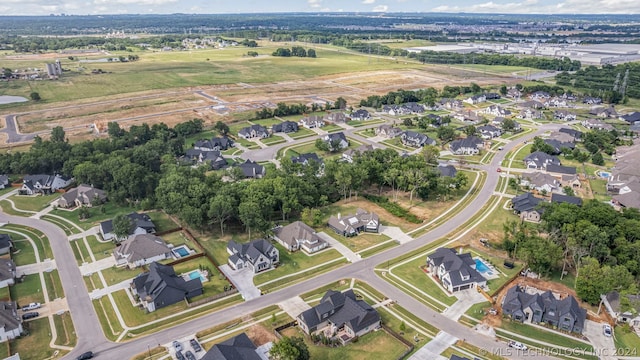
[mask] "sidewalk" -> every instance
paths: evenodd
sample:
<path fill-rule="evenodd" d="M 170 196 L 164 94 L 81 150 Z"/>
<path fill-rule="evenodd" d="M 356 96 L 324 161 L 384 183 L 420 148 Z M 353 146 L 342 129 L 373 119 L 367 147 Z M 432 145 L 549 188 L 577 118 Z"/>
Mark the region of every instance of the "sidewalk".
<path fill-rule="evenodd" d="M 361 260 L 360 256 L 355 253 L 343 244 L 334 238 L 324 232 L 320 232 L 316 234 L 323 240 L 330 244 L 331 248 L 332 247 L 342 254 L 349 262 L 353 263 Z"/>
<path fill-rule="evenodd" d="M 99 228 L 100 227 L 97 226 L 93 227 L 88 230 L 81 232 L 83 233 L 71 235 L 68 237 L 69 241 L 80 239 L 81 239 L 87 236 L 94 235 L 98 235 L 99 233 Z M 109 241 L 102 241 L 100 242 L 111 242 Z M 100 241 L 99 237 L 97 241 Z"/>
<path fill-rule="evenodd" d="M 89 263 L 83 263 L 79 268 L 82 275 L 84 276 L 92 274 L 98 271 L 110 268 L 116 265 L 115 257 L 110 256 L 109 257 L 96 261 Z"/>
<path fill-rule="evenodd" d="M 19 277 L 23 275 L 28 275 L 37 274 L 43 272 L 48 272 L 53 270 L 57 268 L 55 260 L 46 259 L 42 261 L 42 262 L 24 265 L 18 266 L 16 268 L 16 277 Z"/>
<path fill-rule="evenodd" d="M 131 279 L 125 280 L 117 284 L 106 287 L 107 288 L 96 289 L 90 292 L 89 295 L 92 300 L 98 299 L 104 296 L 112 293 L 117 291 L 129 288 L 131 284 Z"/>

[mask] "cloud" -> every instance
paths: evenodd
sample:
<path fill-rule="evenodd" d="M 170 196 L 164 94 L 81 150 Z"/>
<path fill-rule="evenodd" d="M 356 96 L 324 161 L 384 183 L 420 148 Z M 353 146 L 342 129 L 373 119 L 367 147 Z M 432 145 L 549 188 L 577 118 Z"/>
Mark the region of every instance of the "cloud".
<path fill-rule="evenodd" d="M 310 7 L 315 8 L 320 8 L 322 5 L 322 0 L 309 0 L 307 1 Z"/>
<path fill-rule="evenodd" d="M 179 0 L 93 0 L 94 4 L 108 4 L 106 5 L 112 4 L 135 5 L 160 5 L 177 2 Z"/>
<path fill-rule="evenodd" d="M 362 3 L 363 4 L 371 4 L 375 3 L 375 0 L 363 0 Z"/>
<path fill-rule="evenodd" d="M 485 13 L 550 14 L 635 14 L 640 13 L 640 3 L 636 0 L 593 0 L 589 1 L 579 0 L 567 0 L 557 3 L 542 3 L 537 0 L 526 0 L 518 2 L 496 2 L 492 1 L 467 6 L 453 5 L 442 5 L 432 8 L 431 11 L 438 12 L 452 12 Z"/>
<path fill-rule="evenodd" d="M 371 10 L 374 12 L 387 12 L 388 10 L 388 6 L 386 5 L 377 5 Z"/>

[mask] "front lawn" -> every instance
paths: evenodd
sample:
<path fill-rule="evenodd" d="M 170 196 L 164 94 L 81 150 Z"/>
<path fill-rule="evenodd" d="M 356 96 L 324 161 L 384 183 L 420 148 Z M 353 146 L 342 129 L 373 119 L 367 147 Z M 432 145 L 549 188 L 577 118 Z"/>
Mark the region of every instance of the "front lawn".
<path fill-rule="evenodd" d="M 273 145 L 286 142 L 286 141 L 283 137 L 275 135 L 264 139 L 261 139 L 261 142 L 266 145 Z"/>
<path fill-rule="evenodd" d="M 56 330 L 57 334 L 57 338 L 55 344 L 64 346 L 68 346 L 72 347 L 76 345 L 77 338 L 70 314 L 66 312 L 61 315 L 54 315 L 53 317 Z"/>
<path fill-rule="evenodd" d="M 49 258 L 53 258 L 53 255 L 48 239 L 42 232 L 34 228 L 26 226 L 14 224 L 7 224 L 3 226 L 4 229 L 11 230 L 23 233 L 31 239 L 35 244 L 40 256 L 41 260 Z"/>
<path fill-rule="evenodd" d="M 77 208 L 71 211 L 60 209 L 55 209 L 50 212 L 53 214 L 62 217 L 77 225 L 83 229 L 87 230 L 99 224 L 100 222 L 111 219 L 120 214 L 128 214 L 135 211 L 134 208 L 127 206 L 120 206 L 112 202 L 107 202 L 104 204 L 92 207 L 88 209 L 90 215 L 88 219 L 82 220 L 79 219 L 78 210 Z"/>
<path fill-rule="evenodd" d="M 37 212 L 42 210 L 48 206 L 50 202 L 60 197 L 60 194 L 55 193 L 50 195 L 38 195 L 34 196 L 26 195 L 13 195 L 8 198 L 14 202 L 16 208 L 19 209 L 28 211 Z"/>
<path fill-rule="evenodd" d="M 620 350 L 619 356 L 638 356 L 638 349 L 640 349 L 640 338 L 628 325 L 624 324 L 625 325 L 616 326 L 614 332 L 614 336 L 615 348 Z"/>
<path fill-rule="evenodd" d="M 343 128 L 337 125 L 333 124 L 329 125 L 327 125 L 321 128 L 323 130 L 330 133 L 339 131 L 344 130 Z"/>
<path fill-rule="evenodd" d="M 576 349 L 583 349 L 589 352 L 593 352 L 593 347 L 583 342 L 569 338 L 565 336 L 559 335 L 557 331 L 553 330 L 544 330 L 507 319 L 503 319 L 501 326 L 495 330 L 499 331 L 500 328 L 520 335 L 532 341 L 539 341 L 548 343 L 567 348 Z M 509 334 L 504 336 L 509 337 Z"/>
<path fill-rule="evenodd" d="M 87 241 L 92 252 L 96 260 L 100 260 L 112 256 L 112 253 L 115 247 L 113 243 L 109 241 L 107 242 L 102 242 L 98 241 L 98 239 L 95 235 L 87 236 Z M 84 248 L 84 242 L 80 239 L 74 242 L 81 244 Z"/>
<path fill-rule="evenodd" d="M 49 345 L 51 338 L 49 323 L 48 318 L 41 318 L 24 323 L 23 322 L 23 327 L 28 331 L 29 335 L 18 338 L 14 340 L 10 340 L 10 346 L 12 354 L 20 353 L 20 359 L 48 359 L 52 357 L 55 349 L 50 348 Z"/>
<path fill-rule="evenodd" d="M 293 139 L 298 139 L 307 137 L 315 135 L 317 135 L 317 133 L 312 130 L 305 128 L 300 127 L 297 132 L 287 134 Z"/>
<path fill-rule="evenodd" d="M 13 251 L 12 258 L 17 267 L 18 266 L 37 263 L 36 262 L 35 252 L 33 247 L 30 242 L 23 238 L 22 240 L 15 240 L 14 236 L 12 233 L 13 244 L 14 246 Z"/>
<path fill-rule="evenodd" d="M 64 292 L 60 278 L 57 270 L 52 271 L 46 272 L 44 274 L 45 282 L 47 289 L 49 301 L 53 301 L 58 298 L 64 298 Z"/>
<path fill-rule="evenodd" d="M 486 311 L 491 308 L 491 304 L 489 301 L 485 301 L 487 302 L 478 303 L 471 306 L 465 313 L 465 315 L 467 315 L 479 321 L 483 319 L 485 315 L 485 311 Z"/>
<path fill-rule="evenodd" d="M 369 233 L 365 232 L 361 233 L 357 236 L 349 237 L 342 236 L 336 233 L 332 229 L 325 225 L 319 231 L 323 231 L 330 236 L 334 238 L 343 244 L 356 253 L 365 250 L 369 248 L 380 244 L 390 239 L 391 238 L 383 234 L 373 233 Z"/>
<path fill-rule="evenodd" d="M 457 300 L 455 297 L 448 294 L 439 286 L 435 283 L 435 279 L 430 278 L 431 275 L 424 272 L 420 267 L 426 265 L 426 254 L 400 266 L 393 268 L 393 274 L 403 280 L 416 287 L 423 292 L 427 294 L 430 298 L 422 299 L 432 304 L 435 308 L 440 309 L 444 307 L 453 305 Z M 434 302 L 432 298 L 444 304 L 445 306 Z M 415 292 L 414 297 L 419 295 Z"/>
<path fill-rule="evenodd" d="M 24 277 L 24 281 L 20 282 L 16 281 L 16 284 L 10 288 L 11 298 L 16 301 L 21 305 L 28 304 L 32 302 L 36 302 L 43 303 L 45 302 L 44 294 L 43 293 L 39 275 L 37 274 L 32 274 Z"/>
<path fill-rule="evenodd" d="M 129 269 L 125 267 L 118 267 L 112 266 L 112 267 L 101 270 L 104 278 L 108 286 L 114 285 L 126 280 L 132 279 L 145 270 L 141 268 Z"/>

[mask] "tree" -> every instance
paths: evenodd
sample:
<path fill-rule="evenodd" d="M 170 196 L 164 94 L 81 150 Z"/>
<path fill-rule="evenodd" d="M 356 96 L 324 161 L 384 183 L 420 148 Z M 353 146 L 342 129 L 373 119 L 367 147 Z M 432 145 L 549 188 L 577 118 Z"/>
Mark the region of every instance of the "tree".
<path fill-rule="evenodd" d="M 214 197 L 212 198 L 209 204 L 209 208 L 208 215 L 212 221 L 218 222 L 220 224 L 221 236 L 224 236 L 224 224 L 235 212 L 235 198 L 225 193 L 219 193 Z"/>
<path fill-rule="evenodd" d="M 334 104 L 334 107 L 337 109 L 344 110 L 347 106 L 347 101 L 342 97 L 338 97 Z"/>
<path fill-rule="evenodd" d="M 597 259 L 587 257 L 582 260 L 582 265 L 579 273 L 576 279 L 576 294 L 583 300 L 594 305 L 600 301 L 600 295 L 605 294 L 613 290 L 623 290 L 633 283 L 633 275 L 622 265 L 611 267 L 607 265 L 601 266 Z"/>
<path fill-rule="evenodd" d="M 403 125 L 408 127 L 412 127 L 413 125 L 413 120 L 410 118 L 408 117 L 403 119 Z"/>
<path fill-rule="evenodd" d="M 30 94 L 30 98 L 34 101 L 40 101 L 41 99 L 41 97 L 39 93 L 37 92 L 31 92 Z"/>
<path fill-rule="evenodd" d="M 448 142 L 453 140 L 455 137 L 455 130 L 453 127 L 449 126 L 442 126 L 437 129 L 437 137 L 444 142 Z"/>
<path fill-rule="evenodd" d="M 115 216 L 112 221 L 113 230 L 112 231 L 115 236 L 115 243 L 119 242 L 128 236 L 131 230 L 132 224 L 133 226 L 131 219 L 125 215 L 121 214 Z"/>
<path fill-rule="evenodd" d="M 62 126 L 57 126 L 52 129 L 51 134 L 51 139 L 50 137 L 51 142 L 56 142 L 60 143 L 65 141 L 65 132 Z"/>
<path fill-rule="evenodd" d="M 316 140 L 315 145 L 316 149 L 320 150 L 321 151 L 328 152 L 332 149 L 330 149 L 330 144 L 322 139 L 320 138 Z"/>
<path fill-rule="evenodd" d="M 592 155 L 592 162 L 594 165 L 603 166 L 604 164 L 604 160 L 602 154 L 599 152 L 598 152 Z"/>
<path fill-rule="evenodd" d="M 307 52 L 307 57 L 314 58 L 316 58 L 317 57 L 316 52 L 314 49 L 308 49 Z"/>
<path fill-rule="evenodd" d="M 463 131 L 467 136 L 468 137 L 474 136 L 477 134 L 477 130 L 475 126 L 471 125 L 469 125 L 465 127 Z"/>
<path fill-rule="evenodd" d="M 224 136 L 228 134 L 229 130 L 230 130 L 228 125 L 225 123 L 221 121 L 219 121 L 214 125 L 214 129 L 216 129 L 220 134 Z"/>
<path fill-rule="evenodd" d="M 277 360 L 308 360 L 310 357 L 309 351 L 307 346 L 304 342 L 304 339 L 300 337 L 284 337 L 279 341 L 275 342 L 269 352 L 272 359 Z"/>
<path fill-rule="evenodd" d="M 507 85 L 503 85 L 501 86 L 499 91 L 502 96 L 506 96 L 508 92 L 508 90 L 506 86 Z"/>
<path fill-rule="evenodd" d="M 247 54 L 248 56 L 253 57 L 257 57 L 259 55 L 258 52 L 254 51 L 248 51 Z"/>
<path fill-rule="evenodd" d="M 506 132 L 510 132 L 514 131 L 516 127 L 516 123 L 515 120 L 510 119 L 506 118 L 505 120 L 504 118 L 502 125 L 502 129 Z"/>
<path fill-rule="evenodd" d="M 562 188 L 565 195 L 570 196 L 575 196 L 575 193 L 572 187 L 570 186 L 566 186 Z"/>

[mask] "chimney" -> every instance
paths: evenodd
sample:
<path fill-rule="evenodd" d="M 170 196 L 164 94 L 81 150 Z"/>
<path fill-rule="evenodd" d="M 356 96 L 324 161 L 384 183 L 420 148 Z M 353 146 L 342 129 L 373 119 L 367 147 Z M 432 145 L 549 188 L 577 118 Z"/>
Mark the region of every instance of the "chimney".
<path fill-rule="evenodd" d="M 342 219 L 341 218 L 341 214 L 339 212 L 337 216 L 338 220 Z"/>

